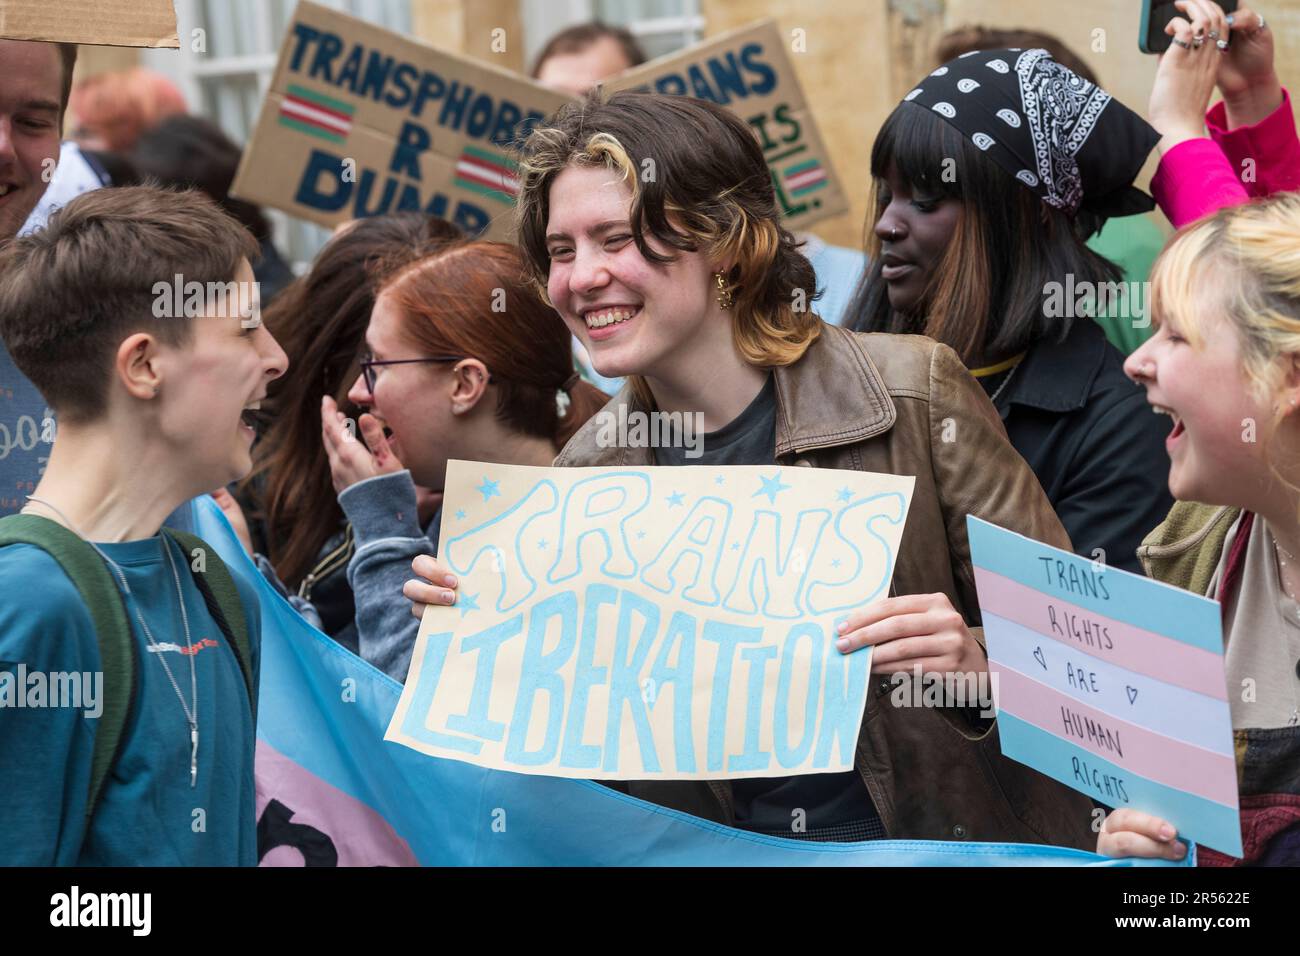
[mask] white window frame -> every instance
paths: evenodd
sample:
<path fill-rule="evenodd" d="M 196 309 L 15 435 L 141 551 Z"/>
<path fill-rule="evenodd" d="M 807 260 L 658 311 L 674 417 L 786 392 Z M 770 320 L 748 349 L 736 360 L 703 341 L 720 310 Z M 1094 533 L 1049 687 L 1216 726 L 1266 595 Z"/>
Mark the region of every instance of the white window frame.
<path fill-rule="evenodd" d="M 218 122 L 222 118 L 208 115 L 202 80 L 255 77 L 259 98 L 265 100 L 278 59 L 281 40 L 275 40 L 272 50 L 258 54 L 220 57 L 210 54 L 193 54 L 190 49 L 192 32 L 198 25 L 202 0 L 175 0 L 180 50 L 141 50 L 140 64 L 165 74 L 177 84 L 193 112 Z M 328 229 L 268 207 L 263 210 L 272 226 L 273 240 L 295 272 L 302 274 L 331 233 Z M 275 23 L 273 4 L 267 0 L 258 0 L 253 6 L 257 14 L 256 35 L 263 40 L 273 40 Z M 378 11 L 383 3 L 391 4 L 393 0 L 357 0 L 361 17 L 372 22 L 383 22 Z M 251 126 L 247 131 L 227 130 L 237 142 L 246 145 L 253 133 Z M 342 9 L 342 0 L 319 0 L 325 4 Z M 406 0 L 409 18 L 411 0 Z M 208 24 L 209 33 L 214 25 Z"/>

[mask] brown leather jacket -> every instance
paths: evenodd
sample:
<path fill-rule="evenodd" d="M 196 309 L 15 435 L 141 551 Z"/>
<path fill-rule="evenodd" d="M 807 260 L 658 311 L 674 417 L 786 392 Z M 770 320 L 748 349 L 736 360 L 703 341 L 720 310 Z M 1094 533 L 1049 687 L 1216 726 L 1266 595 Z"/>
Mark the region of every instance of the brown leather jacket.
<path fill-rule="evenodd" d="M 780 465 L 848 469 L 915 476 L 915 484 L 890 593 L 944 593 L 983 642 L 966 530 L 967 513 L 1069 551 L 1071 544 L 1032 472 L 1011 446 L 992 404 L 952 350 L 920 335 L 860 334 L 823 324 L 820 336 L 796 364 L 774 369 L 777 409 L 775 458 Z M 873 675 L 855 761 L 890 838 L 1045 843 L 1093 850 L 1092 804 L 1085 796 L 1001 755 L 996 726 L 957 709 L 895 706 L 890 699 L 897 686 L 887 675 Z M 735 823 L 729 781 L 632 781 L 630 794 L 725 824 Z M 595 417 L 574 436 L 554 462 L 559 466 L 652 466 L 653 449 L 597 446 Z M 605 407 L 644 411 L 628 386 Z"/>

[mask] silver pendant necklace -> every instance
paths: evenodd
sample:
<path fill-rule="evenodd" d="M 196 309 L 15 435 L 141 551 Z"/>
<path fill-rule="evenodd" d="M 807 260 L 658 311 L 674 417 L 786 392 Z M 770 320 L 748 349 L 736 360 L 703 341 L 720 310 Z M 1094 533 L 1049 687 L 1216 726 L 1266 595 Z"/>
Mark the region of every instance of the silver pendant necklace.
<path fill-rule="evenodd" d="M 123 570 L 101 548 L 83 534 L 58 507 L 43 499 L 27 494 L 27 501 L 42 505 L 57 514 L 67 527 L 88 543 L 116 573 L 127 601 L 131 604 L 151 649 L 163 667 L 183 710 L 190 733 L 190 784 L 193 789 L 197 782 L 198 727 L 197 714 L 197 681 L 190 627 L 179 575 L 171 549 L 165 536 L 161 536 L 161 543 L 173 576 L 184 629 L 186 652 L 190 663 L 192 707 L 187 704 L 177 681 L 140 608 L 131 591 Z"/>
<path fill-rule="evenodd" d="M 1020 362 L 1012 366 L 1003 382 L 997 388 L 990 397 L 990 402 L 996 406 L 996 402 L 998 398 L 1006 388 L 1010 382 L 1019 366 Z"/>

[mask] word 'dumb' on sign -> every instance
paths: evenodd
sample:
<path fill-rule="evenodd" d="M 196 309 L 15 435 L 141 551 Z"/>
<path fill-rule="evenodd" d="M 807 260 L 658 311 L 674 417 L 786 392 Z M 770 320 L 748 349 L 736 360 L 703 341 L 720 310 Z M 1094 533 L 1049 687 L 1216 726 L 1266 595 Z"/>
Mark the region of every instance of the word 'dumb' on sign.
<path fill-rule="evenodd" d="M 843 655 L 834 646 L 836 623 L 849 611 L 886 595 L 911 495 L 912 478 L 828 470 L 761 468 L 546 469 L 451 462 L 445 489 L 441 558 L 459 578 L 457 605 L 427 609 L 402 699 L 386 736 L 427 753 L 502 769 L 562 776 L 625 779 L 778 776 L 850 769 L 866 698 L 869 651 Z"/>

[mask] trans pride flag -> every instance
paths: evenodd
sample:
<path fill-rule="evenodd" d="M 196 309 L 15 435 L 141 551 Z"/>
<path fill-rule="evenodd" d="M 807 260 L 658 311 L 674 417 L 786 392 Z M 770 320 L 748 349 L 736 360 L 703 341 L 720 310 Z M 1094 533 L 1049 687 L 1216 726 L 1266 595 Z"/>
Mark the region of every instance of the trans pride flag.
<path fill-rule="evenodd" d="M 831 844 L 772 838 L 736 830 L 638 800 L 589 781 L 513 774 L 431 757 L 382 739 L 401 692 L 400 685 L 307 624 L 261 577 L 214 501 L 208 497 L 193 500 L 181 521 L 212 545 L 233 571 L 254 584 L 261 601 L 262 650 L 257 751 L 257 811 L 262 865 L 417 865 L 738 866 L 1123 866 L 1146 861 L 1114 861 L 1075 849 L 1026 845 L 901 841 Z"/>

